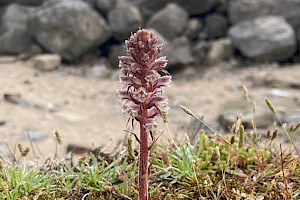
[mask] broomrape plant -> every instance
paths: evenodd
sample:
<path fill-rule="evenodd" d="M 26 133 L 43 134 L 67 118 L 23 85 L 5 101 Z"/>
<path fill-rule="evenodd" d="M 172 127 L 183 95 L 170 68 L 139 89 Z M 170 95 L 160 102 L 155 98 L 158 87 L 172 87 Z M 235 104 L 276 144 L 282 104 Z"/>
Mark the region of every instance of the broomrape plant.
<path fill-rule="evenodd" d="M 153 33 L 146 29 L 142 29 L 133 34 L 129 39 L 124 42 L 127 50 L 127 56 L 119 56 L 119 66 L 124 74 L 119 78 L 123 88 L 117 92 L 122 101 L 123 112 L 129 114 L 129 119 L 139 122 L 140 126 L 140 135 L 137 139 L 140 144 L 139 163 L 139 176 L 138 180 L 139 190 L 139 200 L 148 200 L 148 152 L 151 148 L 157 139 L 153 139 L 153 134 L 157 129 L 157 123 L 155 119 L 156 116 L 164 117 L 169 110 L 167 97 L 163 96 L 163 88 L 171 83 L 171 77 L 165 69 L 167 61 L 165 56 L 157 58 L 162 49 L 162 44 L 158 44 L 158 39 Z M 152 139 L 151 145 L 149 141 L 150 135 Z"/>

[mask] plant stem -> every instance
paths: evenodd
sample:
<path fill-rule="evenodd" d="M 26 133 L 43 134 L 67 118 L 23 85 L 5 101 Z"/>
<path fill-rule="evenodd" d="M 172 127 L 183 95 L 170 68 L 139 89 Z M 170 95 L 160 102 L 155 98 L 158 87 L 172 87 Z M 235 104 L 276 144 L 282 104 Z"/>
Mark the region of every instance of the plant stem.
<path fill-rule="evenodd" d="M 142 118 L 140 122 L 140 147 L 139 166 L 139 175 L 138 179 L 139 191 L 139 200 L 148 200 L 148 136 L 146 131 L 144 127 L 144 119 L 146 118 Z"/>

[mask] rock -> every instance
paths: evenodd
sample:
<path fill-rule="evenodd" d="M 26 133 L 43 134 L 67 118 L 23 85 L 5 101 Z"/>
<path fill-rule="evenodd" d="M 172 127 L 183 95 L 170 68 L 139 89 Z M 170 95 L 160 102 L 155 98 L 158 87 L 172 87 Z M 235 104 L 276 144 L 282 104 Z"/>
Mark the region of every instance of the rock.
<path fill-rule="evenodd" d="M 227 61 L 231 59 L 233 55 L 233 48 L 231 42 L 231 40 L 227 38 L 228 39 L 221 39 L 213 41 L 210 44 L 210 46 L 206 56 L 206 63 L 209 65 L 214 65 L 219 64 L 224 61 Z"/>
<path fill-rule="evenodd" d="M 61 65 L 61 56 L 57 54 L 46 54 L 42 55 L 39 55 L 34 57 L 33 61 L 34 65 L 34 67 L 42 71 L 50 71 L 55 69 Z"/>
<path fill-rule="evenodd" d="M 2 154 L 8 154 L 10 151 L 10 149 L 9 149 L 7 144 L 3 142 L 1 142 L 0 145 L 0 154 L 4 155 Z"/>
<path fill-rule="evenodd" d="M 116 1 L 117 0 L 95 0 L 94 4 L 97 9 L 99 9 L 100 12 L 106 15 L 107 14 L 114 8 Z"/>
<path fill-rule="evenodd" d="M 176 4 L 172 3 L 168 3 L 167 6 L 160 10 L 151 17 L 149 21 L 147 27 L 155 29 L 159 32 L 170 41 L 183 34 L 188 23 L 188 13 L 182 8 Z"/>
<path fill-rule="evenodd" d="M 220 0 L 175 0 L 174 2 L 178 3 L 181 6 L 188 11 L 189 14 L 192 15 L 206 14 L 209 12 L 220 3 Z"/>
<path fill-rule="evenodd" d="M 170 43 L 170 44 L 165 47 L 165 49 L 168 49 L 165 53 L 168 59 L 168 65 L 172 65 L 177 66 L 191 64 L 194 60 L 192 56 L 190 44 L 189 40 L 185 37 L 179 37 L 181 38 L 177 38 Z"/>
<path fill-rule="evenodd" d="M 81 115 L 73 114 L 75 113 L 63 112 L 56 112 L 58 113 L 54 113 L 54 116 L 61 120 L 66 122 L 69 123 L 75 123 L 82 122 L 87 120 L 87 118 Z"/>
<path fill-rule="evenodd" d="M 110 37 L 110 33 L 103 18 L 86 3 L 78 0 L 69 1 L 51 0 L 43 4 L 35 13 L 29 22 L 30 27 L 35 38 L 41 46 L 42 46 L 47 50 L 53 53 L 60 54 L 65 61 L 74 61 L 81 55 L 91 49 L 99 46 L 103 43 Z"/>
<path fill-rule="evenodd" d="M 126 3 L 119 5 L 111 11 L 108 15 L 108 21 L 111 27 L 113 34 L 114 37 L 119 40 L 123 42 L 123 40 L 128 38 L 130 35 L 130 33 L 134 32 L 139 29 L 142 25 L 143 21 L 141 14 L 138 8 L 127 3 Z"/>
<path fill-rule="evenodd" d="M 14 0 L 15 3 L 27 5 L 37 6 L 42 4 L 47 0 Z"/>
<path fill-rule="evenodd" d="M 288 59 L 292 57 L 296 51 L 296 43 L 295 34 L 293 29 L 282 17 L 272 16 L 268 16 L 266 17 L 256 18 L 255 20 L 245 21 L 238 23 L 230 28 L 229 33 L 231 39 L 234 47 L 236 47 L 246 57 L 261 61 L 283 61 Z"/>
<path fill-rule="evenodd" d="M 206 32 L 209 38 L 212 39 L 222 37 L 226 35 L 228 26 L 228 22 L 226 17 L 222 15 L 218 14 L 212 14 L 210 15 L 209 15 L 205 18 Z"/>
<path fill-rule="evenodd" d="M 166 4 L 170 1 L 168 0 L 150 0 L 152 1 L 146 0 L 131 0 L 129 1 L 135 5 L 140 8 L 142 14 L 144 19 L 148 19 L 156 12 L 162 8 L 166 6 Z"/>
<path fill-rule="evenodd" d="M 12 3 L 12 0 L 0 0 L 0 12 L 1 10 L 1 8 L 6 6 Z M 1 16 L 1 13 L 0 14 Z"/>
<path fill-rule="evenodd" d="M 4 120 L 0 120 L 0 126 L 4 126 L 6 123 L 6 121 Z"/>
<path fill-rule="evenodd" d="M 20 103 L 22 98 L 21 96 L 22 95 L 17 93 L 15 94 L 6 93 L 2 96 L 4 96 L 4 100 L 7 102 L 14 104 L 18 104 Z"/>
<path fill-rule="evenodd" d="M 0 56 L 0 64 L 8 63 L 12 63 L 16 61 L 18 59 L 14 56 Z"/>
<path fill-rule="evenodd" d="M 110 77 L 112 73 L 112 71 L 108 69 L 106 65 L 102 64 L 98 65 L 97 65 L 90 67 L 92 68 L 86 68 L 84 72 L 85 76 L 85 77 L 89 78 L 100 79 L 105 79 L 110 78 Z"/>
<path fill-rule="evenodd" d="M 205 41 L 201 41 L 197 43 L 196 43 L 193 48 L 192 50 L 192 54 L 195 60 L 195 64 L 198 65 L 206 64 L 206 62 L 207 54 L 210 48 L 210 46 L 209 42 Z"/>
<path fill-rule="evenodd" d="M 244 125 L 245 129 L 251 129 L 252 127 L 252 116 L 253 118 L 252 108 L 250 107 L 248 102 L 242 98 L 236 98 L 238 99 L 233 99 L 228 101 L 224 103 L 223 108 L 218 118 L 219 123 L 224 129 L 228 130 L 229 126 L 230 128 L 236 120 L 238 116 L 242 115 L 242 124 Z M 276 119 L 274 115 L 267 107 L 264 103 L 265 102 L 260 101 L 259 104 L 257 101 L 256 108 L 256 113 L 254 119 L 255 119 L 256 127 L 264 129 L 269 127 L 273 125 L 274 121 L 276 121 Z"/>
<path fill-rule="evenodd" d="M 30 141 L 28 140 L 35 141 L 42 141 L 47 139 L 48 138 L 48 134 L 40 132 L 28 131 L 26 131 L 21 137 L 22 140 L 25 141 Z"/>
<path fill-rule="evenodd" d="M 0 52 L 8 54 L 18 54 L 27 51 L 34 42 L 33 41 L 30 35 L 29 29 L 26 25 L 29 19 L 30 15 L 34 12 L 34 8 L 15 4 L 11 4 L 11 5 L 7 7 L 4 11 L 2 18 L 2 22 L 0 28 Z"/>
<path fill-rule="evenodd" d="M 228 12 L 229 18 L 231 23 L 234 24 L 241 21 L 254 19 L 258 17 L 270 15 L 277 15 L 285 17 L 287 21 L 291 24 L 296 28 L 300 28 L 300 20 L 299 22 L 300 14 L 300 0 L 241 0 L 237 1 L 229 1 Z"/>
<path fill-rule="evenodd" d="M 271 98 L 278 97 L 292 97 L 292 94 L 291 93 L 281 89 L 271 89 L 269 92 L 268 90 L 267 97 Z"/>
<path fill-rule="evenodd" d="M 223 106 L 222 113 L 218 116 L 218 121 L 225 129 L 232 126 L 236 119 L 236 117 L 242 114 L 243 124 L 246 129 L 252 128 L 252 123 L 251 121 L 253 116 L 252 109 L 247 101 L 242 98 L 240 99 L 235 99 L 227 101 Z M 254 120 L 255 124 L 258 129 L 264 129 L 272 127 L 275 121 L 278 122 L 278 120 L 274 113 L 269 109 L 263 98 L 256 102 L 256 106 Z M 299 113 L 299 107 L 296 102 L 294 98 L 286 97 L 273 97 L 269 98 L 278 115 L 281 120 L 286 121 L 287 116 L 296 116 L 292 114 Z M 292 117 L 289 121 L 292 122 Z"/>
<path fill-rule="evenodd" d="M 79 155 L 86 154 L 92 152 L 92 149 L 91 148 L 76 144 L 68 144 L 67 149 L 66 147 L 66 152 L 68 153 L 72 152 L 71 153 Z"/>
<path fill-rule="evenodd" d="M 118 69 L 119 59 L 118 57 L 123 55 L 127 55 L 126 48 L 125 49 L 124 45 L 120 44 L 121 45 L 113 45 L 109 47 L 110 51 L 108 58 L 108 60 L 112 67 L 116 69 L 117 67 Z"/>
<path fill-rule="evenodd" d="M 193 18 L 191 19 L 190 19 L 186 28 L 186 30 L 184 34 L 186 36 L 191 40 L 197 40 L 198 38 L 199 32 L 201 32 L 202 31 L 204 27 L 202 22 L 199 19 Z"/>

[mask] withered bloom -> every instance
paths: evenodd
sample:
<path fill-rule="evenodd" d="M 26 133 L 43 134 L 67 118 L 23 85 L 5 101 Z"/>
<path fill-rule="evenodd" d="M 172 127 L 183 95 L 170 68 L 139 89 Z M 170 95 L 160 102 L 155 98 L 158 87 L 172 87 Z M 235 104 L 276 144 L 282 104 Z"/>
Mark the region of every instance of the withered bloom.
<path fill-rule="evenodd" d="M 152 144 L 149 146 L 148 138 L 157 128 L 156 116 L 164 116 L 169 109 L 167 97 L 163 96 L 163 87 L 168 86 L 171 82 L 171 78 L 165 69 L 167 62 L 166 57 L 157 58 L 162 49 L 162 44 L 159 44 L 156 36 L 148 30 L 143 29 L 138 31 L 125 41 L 125 45 L 127 49 L 127 56 L 123 56 L 119 57 L 119 65 L 124 75 L 120 76 L 120 81 L 123 86 L 122 90 L 118 91 L 118 96 L 123 100 L 123 112 L 128 113 L 131 119 L 139 122 L 140 126 L 140 136 L 139 141 L 140 145 L 139 164 L 139 200 L 148 200 L 148 171 L 150 171 L 148 167 L 148 151 L 156 140 L 152 138 Z"/>
<path fill-rule="evenodd" d="M 142 117 L 144 123 L 143 125 L 147 132 L 152 131 L 158 126 L 154 118 L 159 115 L 167 114 L 168 108 L 169 110 L 167 97 L 163 96 L 163 87 L 168 86 L 171 82 L 171 76 L 167 75 L 165 68 L 167 64 L 166 56 L 158 58 L 158 54 L 162 51 L 162 44 L 158 44 L 157 37 L 150 31 L 143 29 L 133 34 L 125 43 L 128 55 L 119 57 L 119 66 L 125 75 L 120 76 L 120 82 L 123 86 L 123 89 L 117 92 L 119 96 L 123 101 L 123 112 L 128 113 L 131 118 L 141 122 Z M 160 75 L 164 73 L 164 76 Z"/>

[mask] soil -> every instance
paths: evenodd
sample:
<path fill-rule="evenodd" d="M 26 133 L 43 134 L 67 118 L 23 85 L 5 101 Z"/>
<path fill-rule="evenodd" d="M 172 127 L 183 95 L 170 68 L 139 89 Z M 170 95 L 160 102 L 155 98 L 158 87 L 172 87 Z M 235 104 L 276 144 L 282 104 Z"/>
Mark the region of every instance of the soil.
<path fill-rule="evenodd" d="M 90 147 L 106 146 L 108 150 L 114 150 L 117 142 L 124 139 L 127 120 L 127 116 L 121 113 L 121 104 L 116 94 L 120 86 L 117 78 L 103 79 L 98 79 L 75 75 L 81 67 L 66 67 L 50 72 L 42 72 L 33 68 L 31 62 L 0 63 L 0 119 L 1 153 L 7 154 L 8 148 L 13 152 L 17 144 L 21 143 L 24 147 L 34 146 L 34 150 L 38 157 L 53 157 L 56 149 L 56 142 L 54 133 L 56 130 L 60 133 L 64 146 L 72 144 Z M 184 105 L 200 116 L 204 116 L 204 120 L 214 127 L 218 128 L 216 120 L 222 109 L 222 104 L 232 98 L 243 96 L 243 83 L 247 86 L 251 97 L 255 99 L 263 99 L 271 88 L 267 86 L 255 87 L 249 77 L 254 77 L 262 75 L 276 76 L 284 80 L 289 79 L 300 80 L 300 65 L 293 65 L 281 67 L 276 65 L 264 65 L 248 67 L 232 67 L 228 65 L 220 65 L 203 70 L 191 67 L 174 74 L 172 86 L 165 90 L 169 99 L 170 109 L 168 118 L 171 132 L 181 137 L 189 126 L 190 118 L 177 106 Z M 300 100 L 299 88 L 288 88 L 284 90 Z M 162 138 L 168 138 L 168 134 L 164 130 Z M 32 140 L 28 140 L 28 134 L 32 136 Z M 163 124 L 160 129 L 166 129 Z M 31 150 L 31 158 L 33 153 Z"/>

